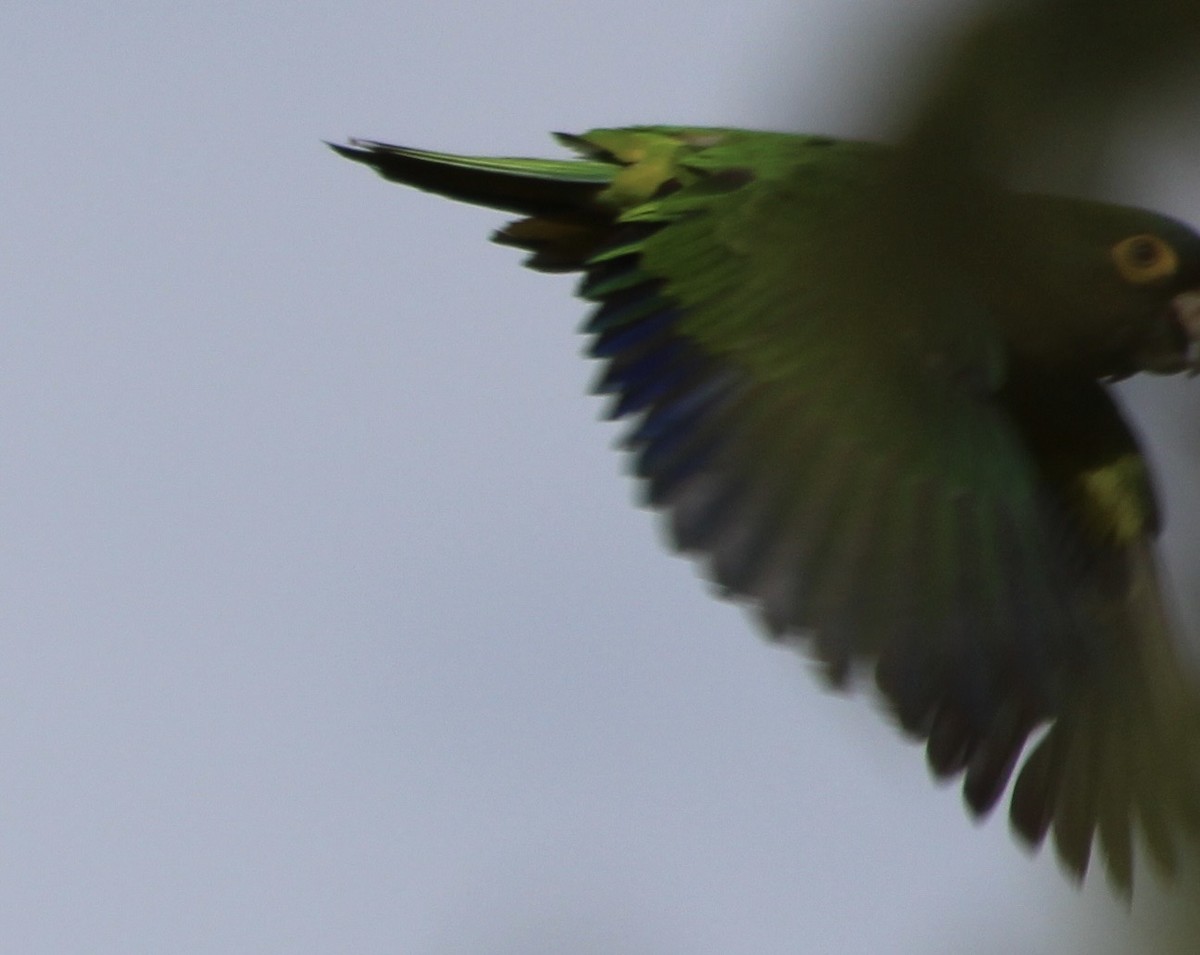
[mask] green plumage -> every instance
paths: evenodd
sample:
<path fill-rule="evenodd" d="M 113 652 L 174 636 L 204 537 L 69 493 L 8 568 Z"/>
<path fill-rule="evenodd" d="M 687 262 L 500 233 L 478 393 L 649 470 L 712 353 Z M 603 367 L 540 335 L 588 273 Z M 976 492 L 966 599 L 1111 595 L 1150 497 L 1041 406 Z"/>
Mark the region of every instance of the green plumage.
<path fill-rule="evenodd" d="M 977 814 L 994 806 L 1035 727 L 1052 726 L 1019 771 L 1010 809 L 1015 828 L 1036 845 L 1052 827 L 1061 858 L 1082 876 L 1097 832 L 1116 884 L 1130 886 L 1135 819 L 1158 863 L 1168 866 L 1181 829 L 1200 824 L 1200 707 L 1171 642 L 1152 556 L 1158 513 L 1144 459 L 1103 383 L 1141 370 L 1176 371 L 1194 366 L 1200 277 L 1200 237 L 1175 221 L 1143 211 L 1061 198 L 1012 195 L 981 181 L 931 188 L 892 148 L 823 138 L 727 129 L 650 127 L 559 137 L 582 155 L 575 160 L 475 159 L 364 142 L 334 149 L 398 182 L 521 215 L 496 240 L 528 250 L 534 269 L 584 272 L 580 294 L 597 304 L 587 326 L 593 355 L 605 364 L 596 390 L 613 395 L 612 416 L 634 419 L 626 440 L 649 504 L 666 512 L 677 547 L 701 557 L 721 591 L 753 605 L 773 637 L 810 646 L 833 684 L 842 685 L 867 664 L 903 727 L 927 740 L 929 762 L 938 775 L 964 774 L 965 799 Z"/>

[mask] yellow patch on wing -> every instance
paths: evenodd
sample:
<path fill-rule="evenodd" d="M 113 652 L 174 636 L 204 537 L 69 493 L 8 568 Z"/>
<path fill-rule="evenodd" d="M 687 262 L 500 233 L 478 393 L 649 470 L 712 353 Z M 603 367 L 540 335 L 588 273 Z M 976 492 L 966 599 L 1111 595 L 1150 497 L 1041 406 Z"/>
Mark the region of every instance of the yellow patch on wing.
<path fill-rule="evenodd" d="M 619 208 L 628 208 L 649 200 L 669 181 L 678 177 L 681 171 L 679 160 L 681 154 L 694 151 L 698 146 L 685 137 L 642 130 L 598 130 L 588 134 L 587 141 L 606 152 L 623 165 L 613 178 L 611 185 L 600 194 L 599 198 Z"/>
<path fill-rule="evenodd" d="M 1084 525 L 1096 539 L 1120 545 L 1132 544 L 1144 537 L 1151 528 L 1153 517 L 1148 475 L 1144 460 L 1137 453 L 1127 453 L 1101 466 L 1081 473 L 1076 480 Z"/>

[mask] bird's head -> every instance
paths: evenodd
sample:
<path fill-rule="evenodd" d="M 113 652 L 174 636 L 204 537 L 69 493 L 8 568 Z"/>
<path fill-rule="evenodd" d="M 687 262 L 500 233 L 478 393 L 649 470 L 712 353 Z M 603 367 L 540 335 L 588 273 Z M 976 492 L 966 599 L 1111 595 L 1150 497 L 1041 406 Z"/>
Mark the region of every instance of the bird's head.
<path fill-rule="evenodd" d="M 1004 218 L 994 260 L 985 266 L 1002 329 L 1013 351 L 1032 360 L 1075 369 L 1097 378 L 1118 379 L 1141 371 L 1163 374 L 1200 372 L 1200 235 L 1181 222 L 1144 210 L 1072 199 L 1029 195 L 1014 197 L 1013 212 Z"/>

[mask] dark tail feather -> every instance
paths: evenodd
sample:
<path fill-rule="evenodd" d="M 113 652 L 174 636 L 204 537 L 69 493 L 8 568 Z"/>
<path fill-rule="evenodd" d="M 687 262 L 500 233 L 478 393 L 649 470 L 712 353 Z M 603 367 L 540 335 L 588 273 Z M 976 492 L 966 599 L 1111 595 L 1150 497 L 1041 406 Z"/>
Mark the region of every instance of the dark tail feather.
<path fill-rule="evenodd" d="M 384 178 L 457 200 L 524 215 L 579 222 L 610 221 L 613 212 L 596 202 L 596 198 L 610 183 L 618 167 L 608 162 L 583 159 L 553 160 L 457 156 L 363 140 L 352 139 L 348 145 L 326 143 L 340 155 L 373 168 Z"/>

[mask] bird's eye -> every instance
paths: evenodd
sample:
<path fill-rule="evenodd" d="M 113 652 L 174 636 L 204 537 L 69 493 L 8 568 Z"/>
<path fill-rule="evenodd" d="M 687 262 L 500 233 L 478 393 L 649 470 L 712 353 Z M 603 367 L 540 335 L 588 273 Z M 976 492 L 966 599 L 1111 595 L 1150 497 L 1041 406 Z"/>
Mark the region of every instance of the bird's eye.
<path fill-rule="evenodd" d="M 1112 247 L 1111 256 L 1119 274 L 1128 282 L 1139 285 L 1154 282 L 1174 275 L 1178 268 L 1178 257 L 1170 245 L 1156 235 L 1145 233 L 1126 238 Z"/>

